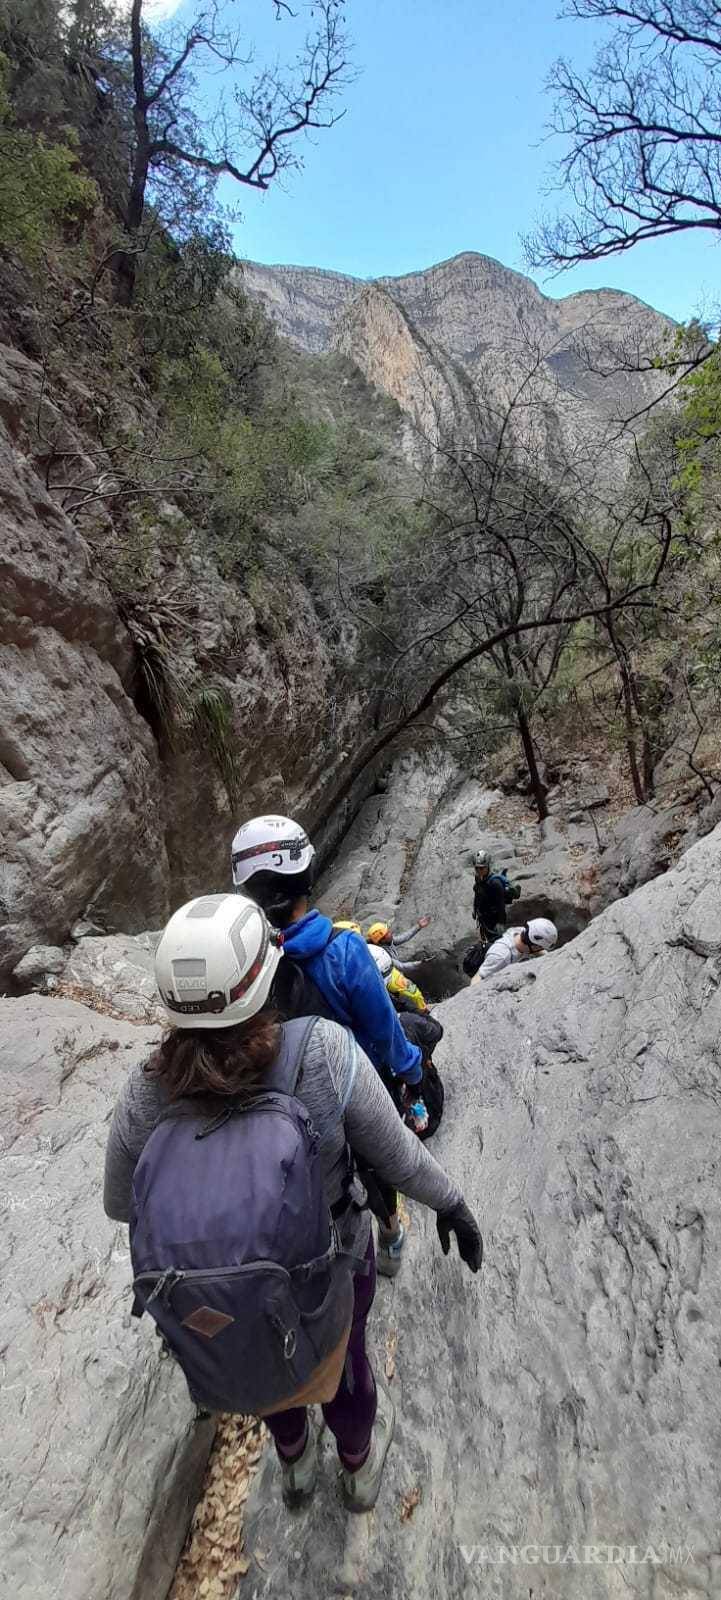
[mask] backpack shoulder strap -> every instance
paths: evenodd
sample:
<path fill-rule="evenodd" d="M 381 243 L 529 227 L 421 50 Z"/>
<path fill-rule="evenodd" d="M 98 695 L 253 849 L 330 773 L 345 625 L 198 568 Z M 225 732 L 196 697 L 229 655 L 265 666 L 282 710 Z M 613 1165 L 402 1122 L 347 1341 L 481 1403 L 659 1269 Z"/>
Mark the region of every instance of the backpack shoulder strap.
<path fill-rule="evenodd" d="M 272 1090 L 290 1095 L 294 1094 L 301 1078 L 305 1054 L 310 1036 L 318 1019 L 314 1016 L 302 1016 L 283 1023 L 281 1031 L 281 1043 L 278 1055 L 264 1086 Z"/>
<path fill-rule="evenodd" d="M 300 1087 L 305 1056 L 312 1031 L 319 1020 L 317 1016 L 297 1018 L 283 1024 L 281 1048 L 265 1085 L 269 1090 L 302 1097 L 302 1092 Z M 324 1119 L 319 1131 L 321 1135 L 321 1146 L 326 1144 L 338 1125 L 342 1123 L 353 1088 L 356 1076 L 358 1055 L 355 1041 L 351 1034 L 352 1056 L 348 1084 L 344 1095 Z"/>

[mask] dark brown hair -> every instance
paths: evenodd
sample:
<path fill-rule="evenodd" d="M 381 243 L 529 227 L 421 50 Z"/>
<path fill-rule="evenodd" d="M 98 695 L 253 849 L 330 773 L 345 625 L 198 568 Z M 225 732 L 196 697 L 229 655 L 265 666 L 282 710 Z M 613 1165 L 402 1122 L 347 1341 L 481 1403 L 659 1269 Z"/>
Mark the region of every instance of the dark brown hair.
<path fill-rule="evenodd" d="M 157 1052 L 145 1069 L 160 1079 L 171 1101 L 189 1097 L 201 1097 L 212 1101 L 250 1099 L 261 1089 L 265 1078 L 277 1055 L 280 1043 L 279 1017 L 275 1010 L 265 1009 L 243 1023 L 222 1029 L 199 1030 L 172 1028 L 165 1035 Z"/>

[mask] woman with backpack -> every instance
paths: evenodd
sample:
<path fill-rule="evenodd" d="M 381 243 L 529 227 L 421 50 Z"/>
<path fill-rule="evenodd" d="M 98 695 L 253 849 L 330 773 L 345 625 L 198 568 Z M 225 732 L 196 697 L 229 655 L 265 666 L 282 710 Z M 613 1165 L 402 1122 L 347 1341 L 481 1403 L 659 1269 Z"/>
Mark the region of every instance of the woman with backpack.
<path fill-rule="evenodd" d="M 400 1090 L 409 1089 L 420 1095 L 423 1076 L 423 1052 L 407 1037 L 365 941 L 352 927 L 337 927 L 310 904 L 317 866 L 316 852 L 301 823 L 281 815 L 253 817 L 239 827 L 232 842 L 231 861 L 234 885 L 262 908 L 272 926 L 283 934 L 284 960 L 276 978 L 274 1000 L 283 1018 L 314 1015 L 332 1019 L 351 1029 L 359 1045 L 382 1076 L 389 1072 Z M 372 1180 L 374 1203 L 379 1222 L 378 1272 L 392 1278 L 400 1271 L 405 1238 L 393 1186 Z"/>
<path fill-rule="evenodd" d="M 306 1406 L 319 1401 L 338 1446 L 343 1499 L 351 1512 L 370 1511 L 377 1498 L 396 1415 L 389 1395 L 376 1381 L 365 1351 L 365 1326 L 375 1290 L 374 1248 L 364 1193 L 353 1171 L 355 1151 L 407 1195 L 435 1210 L 442 1249 L 447 1255 L 453 1232 L 463 1261 L 476 1273 L 482 1262 L 481 1234 L 457 1187 L 400 1119 L 374 1068 L 349 1031 L 328 1019 L 304 1018 L 282 1025 L 272 1005 L 272 987 L 282 956 L 282 940 L 255 902 L 236 894 L 204 896 L 176 911 L 161 937 L 156 956 L 156 979 L 171 1025 L 151 1061 L 131 1073 L 114 1112 L 106 1155 L 105 1210 L 114 1220 L 129 1221 L 137 1315 L 147 1308 L 183 1369 L 193 1398 L 208 1409 L 264 1416 L 281 1462 L 283 1497 L 289 1506 L 300 1506 L 312 1495 L 318 1471 L 318 1435 L 309 1421 Z"/>

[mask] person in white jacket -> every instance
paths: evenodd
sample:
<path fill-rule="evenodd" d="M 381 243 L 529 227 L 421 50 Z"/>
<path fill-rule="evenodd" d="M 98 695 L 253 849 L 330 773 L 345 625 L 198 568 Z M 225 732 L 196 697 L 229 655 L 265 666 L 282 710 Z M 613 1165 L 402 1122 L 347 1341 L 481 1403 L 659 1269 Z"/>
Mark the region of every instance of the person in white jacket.
<path fill-rule="evenodd" d="M 509 929 L 489 947 L 483 964 L 470 983 L 475 984 L 494 975 L 509 966 L 551 950 L 555 947 L 558 938 L 557 927 L 549 920 L 543 917 L 532 919 L 522 927 L 514 927 Z"/>

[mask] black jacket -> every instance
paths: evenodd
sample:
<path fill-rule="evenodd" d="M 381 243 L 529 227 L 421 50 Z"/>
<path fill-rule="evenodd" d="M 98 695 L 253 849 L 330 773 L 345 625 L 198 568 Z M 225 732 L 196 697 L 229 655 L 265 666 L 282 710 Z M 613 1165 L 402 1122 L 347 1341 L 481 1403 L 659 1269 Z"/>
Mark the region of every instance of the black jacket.
<path fill-rule="evenodd" d="M 481 923 L 486 929 L 491 930 L 499 925 L 506 926 L 506 894 L 503 884 L 498 877 L 492 875 L 484 880 L 476 879 L 474 883 L 473 912 L 474 920 Z"/>
<path fill-rule="evenodd" d="M 415 1011 L 402 1011 L 400 1019 L 401 1025 L 406 1036 L 413 1043 L 419 1046 L 425 1060 L 430 1059 L 433 1050 L 443 1037 L 443 1026 L 435 1017 Z"/>

